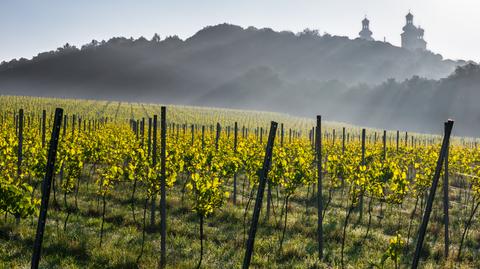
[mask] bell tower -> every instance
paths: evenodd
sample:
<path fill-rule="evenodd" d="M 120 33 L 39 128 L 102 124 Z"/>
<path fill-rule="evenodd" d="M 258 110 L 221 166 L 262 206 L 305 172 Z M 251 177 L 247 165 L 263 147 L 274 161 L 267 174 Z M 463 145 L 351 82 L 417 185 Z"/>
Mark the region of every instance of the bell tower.
<path fill-rule="evenodd" d="M 370 29 L 369 28 L 369 21 L 366 16 L 365 17 L 362 21 L 362 29 L 359 33 L 360 38 L 366 40 L 371 41 L 375 40 L 372 37 L 372 33 Z"/>
<path fill-rule="evenodd" d="M 406 16 L 406 25 L 402 28 L 403 32 L 401 35 L 402 44 L 402 48 L 410 50 L 426 50 L 426 42 L 423 37 L 424 35 L 424 30 L 420 27 L 416 27 L 413 23 L 413 15 L 409 12 Z"/>

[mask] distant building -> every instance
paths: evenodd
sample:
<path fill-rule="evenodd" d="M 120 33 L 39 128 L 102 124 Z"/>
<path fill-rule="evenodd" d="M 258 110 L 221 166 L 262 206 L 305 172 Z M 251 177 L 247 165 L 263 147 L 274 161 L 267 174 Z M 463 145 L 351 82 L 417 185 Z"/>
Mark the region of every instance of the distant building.
<path fill-rule="evenodd" d="M 423 37 L 424 35 L 424 30 L 420 27 L 416 27 L 413 23 L 413 15 L 409 12 L 406 16 L 406 25 L 402 28 L 403 32 L 401 35 L 401 47 L 410 50 L 415 50 L 419 49 L 422 50 L 426 50 L 426 42 Z"/>
<path fill-rule="evenodd" d="M 375 40 L 372 37 L 372 32 L 369 28 L 369 20 L 365 17 L 362 21 L 362 29 L 359 33 L 360 38 L 366 40 L 371 41 Z"/>

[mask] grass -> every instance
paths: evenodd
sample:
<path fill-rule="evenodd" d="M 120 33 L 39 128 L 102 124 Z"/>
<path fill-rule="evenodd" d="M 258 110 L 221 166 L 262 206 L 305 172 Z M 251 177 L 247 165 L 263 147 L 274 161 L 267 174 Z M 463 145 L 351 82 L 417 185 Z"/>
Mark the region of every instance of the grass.
<path fill-rule="evenodd" d="M 79 210 L 71 214 L 65 232 L 63 226 L 66 214 L 62 206 L 50 205 L 40 268 L 156 268 L 160 257 L 159 211 L 154 227 L 147 227 L 144 253 L 140 263 L 136 263 L 141 248 L 143 207 L 145 192 L 144 187 L 140 185 L 136 197 L 136 221 L 133 220 L 130 197 L 132 182 L 120 182 L 107 198 L 104 241 L 101 248 L 99 244 L 99 234 L 101 222 L 101 201 L 97 203 L 96 187 L 90 182 L 88 192 L 83 181 L 79 195 Z M 343 221 L 345 217 L 346 200 L 341 198 L 341 190 L 336 190 L 325 216 L 324 225 L 325 248 L 323 261 L 319 261 L 317 252 L 316 229 L 317 221 L 315 199 L 310 191 L 307 199 L 307 187 L 298 190 L 290 200 L 287 227 L 283 248 L 278 250 L 283 226 L 280 216 L 282 196 L 278 201 L 274 190 L 274 212 L 269 221 L 265 220 L 265 204 L 262 212 L 256 238 L 251 268 L 339 268 Z M 384 218 L 380 219 L 380 207 L 378 202 L 374 202 L 370 232 L 366 238 L 368 215 L 366 210 L 362 221 L 358 223 L 358 212 L 353 214 L 347 230 L 345 253 L 345 268 L 374 268 L 387 248 L 389 239 L 399 232 L 406 238 L 409 220 L 415 201 L 407 198 L 403 206 L 383 206 Z M 429 225 L 420 267 L 425 268 L 480 268 L 479 249 L 480 234 L 477 223 L 472 228 L 465 243 L 463 261 L 454 261 L 463 226 L 465 211 L 459 189 L 451 189 L 451 258 L 446 260 L 443 256 L 443 234 L 441 194 L 439 189 Z M 236 207 L 229 201 L 205 221 L 205 251 L 202 268 L 240 268 L 244 254 L 244 231 L 243 220 L 246 198 L 239 196 Z M 198 262 L 200 249 L 198 216 L 191 210 L 187 195 L 182 202 L 181 182 L 168 191 L 167 200 L 167 268 L 195 268 Z M 34 217 L 25 219 L 17 226 L 13 217 L 9 215 L 6 220 L 2 217 L 0 221 L 0 268 L 29 268 L 36 225 Z M 400 268 L 410 267 L 414 246 L 411 239 L 408 249 L 402 254 Z M 418 209 L 410 236 L 415 238 L 421 216 Z M 74 205 L 73 195 L 69 195 L 68 204 Z M 393 268 L 393 263 L 389 260 L 384 268 Z M 63 206 L 62 196 L 58 191 L 57 199 Z M 148 224 L 150 214 L 148 205 L 146 215 Z M 240 191 L 243 178 L 239 177 Z M 248 216 L 250 220 L 252 204 Z M 365 211 L 368 206 L 365 199 Z M 309 203 L 308 211 L 305 203 Z"/>

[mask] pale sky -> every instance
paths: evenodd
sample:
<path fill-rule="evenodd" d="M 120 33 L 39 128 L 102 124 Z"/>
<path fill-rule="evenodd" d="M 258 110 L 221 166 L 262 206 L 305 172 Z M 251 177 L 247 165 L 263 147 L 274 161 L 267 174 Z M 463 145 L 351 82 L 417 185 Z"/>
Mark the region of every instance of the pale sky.
<path fill-rule="evenodd" d="M 168 1 L 156 0 L 0 0 L 0 61 L 21 57 L 30 58 L 40 52 L 52 50 L 67 43 L 79 46 L 93 40 L 106 40 L 114 36 L 136 37 L 143 36 L 150 39 L 156 32 L 162 37 L 175 34 L 184 39 L 206 26 L 227 22 L 245 27 L 252 26 L 259 28 L 268 27 L 277 30 L 301 31 L 305 28 L 317 29 L 322 33 L 327 32 L 334 35 L 340 35 L 356 38 L 361 28 L 361 21 L 366 14 L 370 20 L 370 26 L 375 39 L 381 40 L 385 37 L 387 41 L 399 46 L 401 29 L 405 23 L 405 16 L 410 9 L 414 16 L 414 23 L 425 29 L 425 37 L 429 49 L 447 58 L 480 61 L 480 0 L 295 0 L 172 0 Z"/>

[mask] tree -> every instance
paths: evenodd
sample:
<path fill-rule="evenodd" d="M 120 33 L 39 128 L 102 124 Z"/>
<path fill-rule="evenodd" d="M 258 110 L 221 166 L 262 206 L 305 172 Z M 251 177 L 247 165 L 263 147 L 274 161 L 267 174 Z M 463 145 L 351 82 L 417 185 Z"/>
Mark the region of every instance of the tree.
<path fill-rule="evenodd" d="M 160 36 L 156 33 L 155 33 L 151 40 L 152 42 L 159 43 L 161 40 Z"/>

